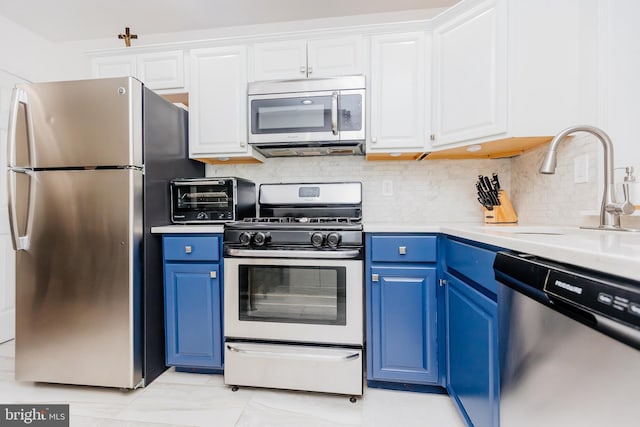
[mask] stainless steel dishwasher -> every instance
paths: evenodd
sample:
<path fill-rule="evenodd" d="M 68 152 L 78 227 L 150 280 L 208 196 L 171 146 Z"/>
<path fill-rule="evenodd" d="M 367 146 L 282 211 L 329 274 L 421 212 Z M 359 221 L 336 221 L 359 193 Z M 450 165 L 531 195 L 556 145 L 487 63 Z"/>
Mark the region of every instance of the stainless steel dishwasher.
<path fill-rule="evenodd" d="M 640 282 L 603 274 L 554 262 L 531 255 L 499 251 L 494 262 L 495 275 L 498 282 L 498 315 L 500 374 L 500 427 L 608 426 L 640 426 Z"/>

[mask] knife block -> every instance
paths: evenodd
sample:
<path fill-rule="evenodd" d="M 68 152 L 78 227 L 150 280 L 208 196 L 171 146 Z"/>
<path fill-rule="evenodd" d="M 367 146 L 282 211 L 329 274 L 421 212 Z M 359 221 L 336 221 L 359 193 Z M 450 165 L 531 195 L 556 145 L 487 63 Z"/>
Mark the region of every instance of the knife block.
<path fill-rule="evenodd" d="M 504 190 L 499 190 L 498 194 L 498 198 L 500 202 L 500 206 L 494 206 L 492 211 L 485 208 L 483 208 L 485 224 L 502 224 L 517 223 L 518 218 L 510 200 L 507 194 Z"/>

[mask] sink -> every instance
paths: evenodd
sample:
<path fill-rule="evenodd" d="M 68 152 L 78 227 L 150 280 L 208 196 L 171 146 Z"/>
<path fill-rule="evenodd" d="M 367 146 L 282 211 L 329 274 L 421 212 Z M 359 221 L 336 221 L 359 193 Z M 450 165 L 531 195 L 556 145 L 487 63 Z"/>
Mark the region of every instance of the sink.
<path fill-rule="evenodd" d="M 573 231 L 569 228 L 565 228 L 545 226 L 485 226 L 485 230 L 489 231 L 493 231 L 501 233 L 516 234 L 541 235 L 565 235 Z"/>

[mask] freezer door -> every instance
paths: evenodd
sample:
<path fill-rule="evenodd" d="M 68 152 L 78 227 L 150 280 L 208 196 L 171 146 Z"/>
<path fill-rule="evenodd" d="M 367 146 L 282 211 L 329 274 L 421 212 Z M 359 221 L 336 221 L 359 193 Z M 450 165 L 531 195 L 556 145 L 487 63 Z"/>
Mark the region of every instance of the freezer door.
<path fill-rule="evenodd" d="M 8 134 L 8 166 L 19 168 L 43 168 L 142 165 L 142 83 L 129 77 L 124 78 L 86 80 L 48 83 L 18 84 L 13 93 Z"/>
<path fill-rule="evenodd" d="M 16 254 L 16 342 L 15 373 L 18 380 L 133 388 L 140 383 L 142 376 L 141 315 L 142 173 L 136 170 L 93 170 L 40 171 L 17 174 L 9 179 L 17 184 L 12 199 L 16 205 L 13 220 L 23 243 Z"/>

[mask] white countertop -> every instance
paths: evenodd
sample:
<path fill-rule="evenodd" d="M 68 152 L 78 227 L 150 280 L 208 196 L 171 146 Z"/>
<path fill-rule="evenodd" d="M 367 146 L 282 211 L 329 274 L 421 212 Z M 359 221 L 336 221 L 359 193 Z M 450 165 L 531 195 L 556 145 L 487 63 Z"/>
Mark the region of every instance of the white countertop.
<path fill-rule="evenodd" d="M 364 223 L 364 232 L 438 232 L 512 250 L 535 255 L 549 259 L 640 281 L 640 233 L 636 232 L 608 231 L 581 229 L 577 227 L 533 226 L 509 225 L 447 224 L 412 224 L 397 226 L 386 224 L 368 224 Z"/>
<path fill-rule="evenodd" d="M 487 225 L 456 223 L 441 224 L 417 223 L 402 225 L 395 225 L 388 223 L 368 223 L 364 222 L 364 232 L 423 233 L 442 233 L 520 252 L 527 253 L 558 261 L 640 281 L 640 233 L 613 231 L 590 230 L 572 227 L 506 225 Z M 214 224 L 210 225 L 170 225 L 151 228 L 152 233 L 223 233 L 223 224 Z"/>

